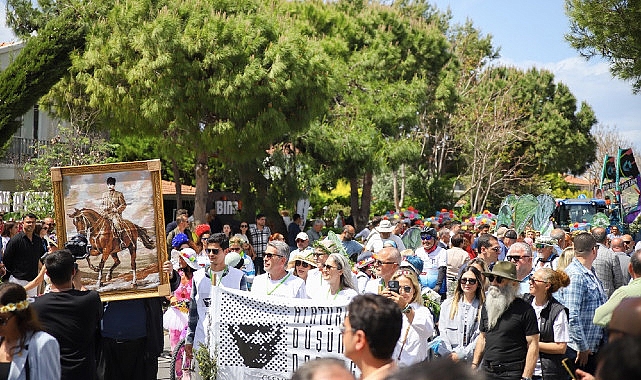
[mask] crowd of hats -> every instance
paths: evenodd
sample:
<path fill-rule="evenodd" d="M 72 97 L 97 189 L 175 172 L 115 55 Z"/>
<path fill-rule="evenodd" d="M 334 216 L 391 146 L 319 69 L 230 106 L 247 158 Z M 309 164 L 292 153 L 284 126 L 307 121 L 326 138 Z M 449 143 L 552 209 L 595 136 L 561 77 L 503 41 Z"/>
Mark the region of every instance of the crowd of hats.
<path fill-rule="evenodd" d="M 392 210 L 386 212 L 383 216 L 383 220 L 386 220 L 400 222 L 406 222 L 412 225 L 427 226 L 433 226 L 437 224 L 441 225 L 447 221 L 455 220 L 457 219 L 453 210 L 441 209 L 440 211 L 436 211 L 434 216 L 424 217 L 419 210 L 411 206 L 405 208 L 401 208 L 399 212 Z M 463 227 L 472 226 L 483 224 L 489 224 L 491 227 L 496 225 L 498 216 L 485 209 L 482 213 L 476 214 L 462 220 Z"/>

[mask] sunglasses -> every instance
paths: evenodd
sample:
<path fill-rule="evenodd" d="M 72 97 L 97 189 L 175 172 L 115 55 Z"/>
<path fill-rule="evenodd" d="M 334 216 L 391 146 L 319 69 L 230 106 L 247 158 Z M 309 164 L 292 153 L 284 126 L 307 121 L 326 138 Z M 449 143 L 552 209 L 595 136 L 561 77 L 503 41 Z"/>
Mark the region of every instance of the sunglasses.
<path fill-rule="evenodd" d="M 329 270 L 333 269 L 337 269 L 337 267 L 329 265 L 330 264 L 325 264 L 321 267 L 324 269 L 329 271 Z"/>
<path fill-rule="evenodd" d="M 414 290 L 413 289 L 411 286 L 403 286 L 399 287 L 399 291 L 401 291 L 401 290 L 405 293 L 410 293 Z"/>
<path fill-rule="evenodd" d="M 434 237 L 431 235 L 427 234 L 425 235 L 420 235 L 421 240 L 426 241 L 432 240 Z"/>
<path fill-rule="evenodd" d="M 462 278 L 458 281 L 462 284 L 466 284 L 473 285 L 477 284 L 477 280 L 474 278 Z"/>
<path fill-rule="evenodd" d="M 498 284 L 501 284 L 503 280 L 503 277 L 492 275 L 490 274 L 486 276 L 489 282 L 494 282 L 496 279 L 496 283 Z"/>
<path fill-rule="evenodd" d="M 203 241 L 205 241 L 209 239 L 209 236 L 202 236 L 200 240 Z"/>
<path fill-rule="evenodd" d="M 0 317 L 0 325 L 5 326 L 9 321 L 14 315 L 15 314 L 12 314 L 7 317 Z"/>
<path fill-rule="evenodd" d="M 512 261 L 516 262 L 523 258 L 530 257 L 532 256 L 526 256 L 514 255 L 510 255 L 506 257 L 508 261 Z"/>
<path fill-rule="evenodd" d="M 547 244 L 537 243 L 536 245 L 535 243 L 535 248 L 539 249 L 544 248 L 548 246 Z"/>
<path fill-rule="evenodd" d="M 396 262 L 392 262 L 388 261 L 384 262 L 380 260 L 376 260 L 372 263 L 376 266 L 380 266 L 384 264 L 397 264 Z"/>
<path fill-rule="evenodd" d="M 238 252 L 240 252 L 242 249 L 239 247 L 235 247 L 233 248 L 229 248 L 229 251 Z"/>
<path fill-rule="evenodd" d="M 311 255 L 315 258 L 318 258 L 325 255 L 330 256 L 326 253 L 314 253 Z"/>
<path fill-rule="evenodd" d="M 207 248 L 206 251 L 207 254 L 212 254 L 216 255 L 220 253 L 222 250 L 223 249 L 215 248 Z"/>
<path fill-rule="evenodd" d="M 240 228 L 248 228 L 248 225 L 240 225 Z"/>
<path fill-rule="evenodd" d="M 266 253 L 265 255 L 264 253 L 264 257 L 268 259 L 272 259 L 274 256 L 279 257 L 283 257 L 283 256 L 275 254 L 270 253 Z"/>
<path fill-rule="evenodd" d="M 306 262 L 300 260 L 296 260 L 295 262 L 295 266 L 302 266 L 304 268 L 309 268 L 310 266 L 310 264 Z"/>
<path fill-rule="evenodd" d="M 491 247 L 487 249 L 494 251 L 495 252 L 500 252 L 501 248 L 502 247 L 498 246 L 496 247 Z"/>
<path fill-rule="evenodd" d="M 540 280 L 532 278 L 530 278 L 529 281 L 532 284 L 534 284 L 538 282 L 541 283 L 549 283 L 546 281 Z"/>
<path fill-rule="evenodd" d="M 624 244 L 628 244 L 632 243 L 632 241 L 623 241 Z"/>

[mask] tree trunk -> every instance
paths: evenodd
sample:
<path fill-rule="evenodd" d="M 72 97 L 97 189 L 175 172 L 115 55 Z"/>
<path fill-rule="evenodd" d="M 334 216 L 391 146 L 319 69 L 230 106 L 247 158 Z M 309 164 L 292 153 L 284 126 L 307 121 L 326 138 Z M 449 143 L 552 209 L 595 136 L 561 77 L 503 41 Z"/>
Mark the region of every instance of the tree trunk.
<path fill-rule="evenodd" d="M 195 170 L 196 186 L 194 214 L 194 220 L 196 224 L 205 223 L 207 218 L 205 218 L 208 196 L 208 153 L 202 152 L 197 155 Z"/>
<path fill-rule="evenodd" d="M 182 182 L 180 178 L 180 171 L 176 160 L 172 158 L 171 160 L 173 173 L 174 173 L 174 180 L 176 192 L 176 209 L 181 209 L 183 208 L 182 203 Z"/>
<path fill-rule="evenodd" d="M 359 205 L 359 197 L 358 193 L 359 185 L 359 180 L 356 176 L 349 179 L 350 183 L 350 200 L 351 212 L 354 217 L 355 224 L 355 228 L 357 231 L 363 228 L 368 223 L 372 196 L 373 176 L 373 172 L 366 172 L 363 177 L 363 182 L 362 191 L 360 199 L 360 208 Z"/>
<path fill-rule="evenodd" d="M 397 172 L 396 170 L 392 170 L 393 188 L 393 198 L 394 202 L 395 210 L 398 214 L 400 211 L 400 206 L 398 190 L 398 179 Z"/>

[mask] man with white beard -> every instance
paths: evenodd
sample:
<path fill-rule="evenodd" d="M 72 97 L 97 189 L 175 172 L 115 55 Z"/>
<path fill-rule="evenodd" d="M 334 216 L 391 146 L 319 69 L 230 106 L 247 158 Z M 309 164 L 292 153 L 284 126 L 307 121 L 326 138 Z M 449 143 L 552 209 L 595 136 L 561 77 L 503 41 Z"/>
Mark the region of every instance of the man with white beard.
<path fill-rule="evenodd" d="M 483 370 L 487 380 L 499 379 L 504 380 L 531 379 L 539 353 L 539 331 L 536 315 L 532 306 L 519 297 L 519 281 L 517 280 L 516 267 L 513 263 L 505 261 L 498 261 L 490 272 L 483 272 L 491 284 L 486 296 L 486 300 L 481 312 L 480 335 L 477 342 L 471 367 L 476 368 L 484 357 Z"/>

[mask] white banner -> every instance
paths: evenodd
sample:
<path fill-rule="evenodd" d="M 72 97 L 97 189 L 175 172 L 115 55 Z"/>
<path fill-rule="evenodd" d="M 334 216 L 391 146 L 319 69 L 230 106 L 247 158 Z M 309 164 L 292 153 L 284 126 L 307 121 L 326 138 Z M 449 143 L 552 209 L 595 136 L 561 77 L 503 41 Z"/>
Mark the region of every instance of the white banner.
<path fill-rule="evenodd" d="M 233 380 L 240 379 L 290 379 L 293 372 L 307 361 L 321 357 L 335 357 L 343 359 L 353 373 L 357 374 L 357 367 L 343 356 L 342 335 L 340 331 L 347 309 L 347 305 L 321 304 L 316 300 L 287 298 L 267 296 L 258 296 L 249 292 L 214 287 L 208 323 L 210 352 L 218 367 L 217 378 Z"/>

